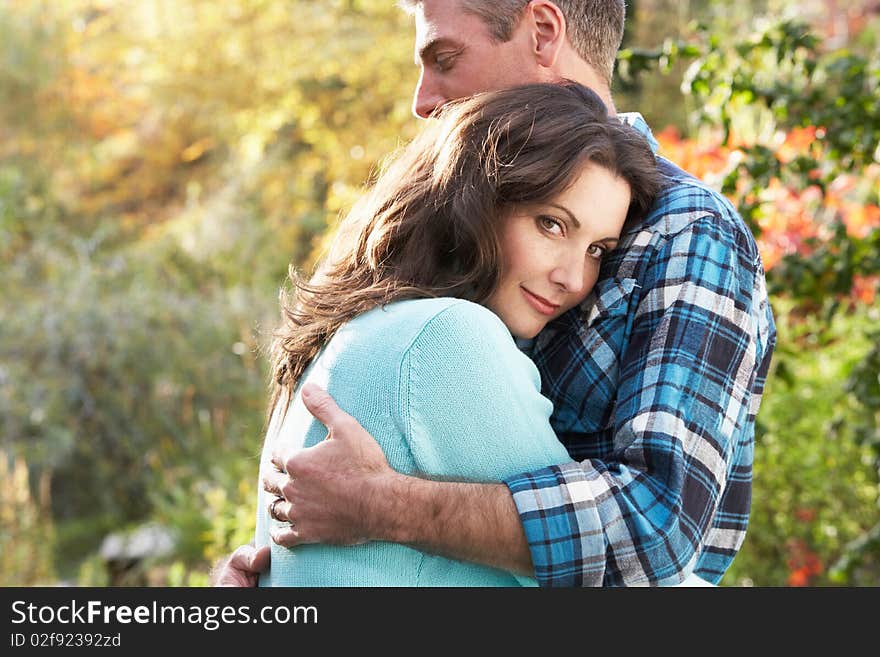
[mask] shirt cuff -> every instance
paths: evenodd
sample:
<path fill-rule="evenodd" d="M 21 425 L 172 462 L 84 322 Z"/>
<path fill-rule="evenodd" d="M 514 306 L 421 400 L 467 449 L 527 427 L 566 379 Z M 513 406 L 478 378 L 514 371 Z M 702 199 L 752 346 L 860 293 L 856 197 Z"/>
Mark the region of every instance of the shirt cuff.
<path fill-rule="evenodd" d="M 593 483 L 577 462 L 560 466 L 552 466 L 536 471 L 515 476 L 504 481 L 511 493 L 519 514 L 530 549 L 536 578 L 541 587 L 602 586 L 605 571 L 606 549 L 603 527 L 596 505 Z"/>

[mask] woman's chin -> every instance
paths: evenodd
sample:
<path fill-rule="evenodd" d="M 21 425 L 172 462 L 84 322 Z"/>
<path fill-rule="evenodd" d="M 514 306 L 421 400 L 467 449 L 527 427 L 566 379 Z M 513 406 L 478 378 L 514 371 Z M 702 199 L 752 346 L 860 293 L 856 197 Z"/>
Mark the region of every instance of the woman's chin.
<path fill-rule="evenodd" d="M 546 325 L 546 322 L 539 325 L 525 326 L 520 325 L 513 327 L 508 326 L 514 338 L 528 340 L 534 339 Z"/>

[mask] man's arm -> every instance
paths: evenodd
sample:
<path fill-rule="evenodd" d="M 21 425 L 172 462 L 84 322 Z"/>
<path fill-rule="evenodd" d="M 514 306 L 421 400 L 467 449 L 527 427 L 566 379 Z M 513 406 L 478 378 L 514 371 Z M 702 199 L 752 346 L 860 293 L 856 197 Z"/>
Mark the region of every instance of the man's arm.
<path fill-rule="evenodd" d="M 520 513 L 515 518 L 502 488 L 423 482 L 388 474 L 387 463 L 372 466 L 375 478 L 355 475 L 357 454 L 374 441 L 351 418 L 331 413 L 324 418 L 337 422 L 335 437 L 353 436 L 351 443 L 340 442 L 334 456 L 351 476 L 334 477 L 321 453 L 307 450 L 289 460 L 280 454 L 277 463 L 291 469 L 293 484 L 282 474 L 264 483 L 269 490 L 282 491 L 293 504 L 278 505 L 282 518 L 301 519 L 301 524 L 274 537 L 281 544 L 328 541 L 346 543 L 377 539 L 405 542 L 452 557 L 507 567 L 521 573 L 528 564 L 516 523 L 524 524 L 537 577 L 545 585 L 588 585 L 680 582 L 691 568 L 724 496 L 745 498 L 737 506 L 745 512 L 719 526 L 709 548 L 734 555 L 741 543 L 748 514 L 752 436 L 743 429 L 753 420 L 772 345 L 772 325 L 763 327 L 762 344 L 756 345 L 758 328 L 741 323 L 742 316 L 765 311 L 747 306 L 757 300 L 740 298 L 742 277 L 754 281 L 754 261 L 744 273 L 714 236 L 713 217 L 707 217 L 700 235 L 684 233 L 667 245 L 668 260 L 656 266 L 666 271 L 683 272 L 697 264 L 696 280 L 672 281 L 659 272 L 646 291 L 652 301 L 644 306 L 636 345 L 622 366 L 621 395 L 613 422 L 614 442 L 624 447 L 609 461 L 588 460 L 556 466 L 508 480 Z M 319 396 L 317 412 L 332 403 Z M 701 285 L 700 272 L 708 277 Z"/>
<path fill-rule="evenodd" d="M 530 553 L 516 508 L 508 488 L 502 484 L 482 484 L 433 481 L 400 474 L 391 469 L 377 443 L 355 419 L 340 409 L 327 392 L 308 383 L 302 390 L 302 399 L 308 410 L 329 429 L 329 436 L 322 443 L 292 455 L 279 451 L 272 457 L 278 470 L 264 479 L 264 489 L 286 500 L 274 506 L 275 518 L 293 523 L 289 529 L 276 530 L 271 537 L 276 543 L 289 547 L 305 543 L 356 544 L 371 540 L 383 540 L 410 545 L 422 550 L 456 559 L 480 563 L 531 576 L 533 572 Z"/>
<path fill-rule="evenodd" d="M 638 299 L 622 318 L 632 323 L 631 333 L 615 329 L 591 331 L 584 345 L 572 334 L 572 349 L 559 349 L 560 363 L 574 363 L 593 371 L 605 352 L 621 354 L 614 406 L 606 431 L 592 436 L 591 450 L 601 456 L 577 463 L 528 473 L 506 481 L 513 493 L 529 540 L 538 581 L 550 586 L 595 585 L 678 584 L 698 565 L 698 575 L 717 583 L 742 543 L 749 514 L 754 423 L 775 335 L 754 243 L 723 202 L 714 207 L 707 193 L 683 185 L 669 205 L 681 209 L 665 215 L 664 235 L 655 235 L 653 251 L 645 254 Z M 605 543 L 604 553 L 585 548 L 584 538 L 596 531 L 596 513 Z"/>

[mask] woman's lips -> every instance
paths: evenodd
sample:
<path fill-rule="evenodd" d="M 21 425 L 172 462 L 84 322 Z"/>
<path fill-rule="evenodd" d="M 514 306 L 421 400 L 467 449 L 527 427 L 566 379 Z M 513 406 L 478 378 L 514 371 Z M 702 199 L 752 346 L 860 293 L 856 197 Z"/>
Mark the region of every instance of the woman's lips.
<path fill-rule="evenodd" d="M 551 316 L 555 314 L 559 307 L 559 304 L 555 304 L 544 298 L 532 293 L 522 286 L 521 288 L 524 297 L 529 304 L 538 312 L 547 316 Z"/>

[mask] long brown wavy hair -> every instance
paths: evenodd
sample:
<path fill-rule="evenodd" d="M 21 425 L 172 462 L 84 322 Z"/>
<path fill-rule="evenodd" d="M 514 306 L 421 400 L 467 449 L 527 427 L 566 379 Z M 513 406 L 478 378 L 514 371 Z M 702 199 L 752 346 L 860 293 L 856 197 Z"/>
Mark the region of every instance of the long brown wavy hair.
<path fill-rule="evenodd" d="M 281 290 L 282 321 L 271 348 L 272 388 L 269 416 L 284 393 L 289 404 L 294 389 L 309 363 L 342 325 L 374 307 L 404 299 L 449 296 L 481 303 L 489 298 L 499 282 L 499 225 L 513 206 L 549 202 L 572 183 L 587 162 L 602 166 L 627 182 L 632 192 L 627 223 L 643 216 L 650 209 L 660 181 L 654 156 L 642 136 L 609 115 L 598 95 L 575 82 L 535 84 L 488 92 L 447 104 L 435 119 L 389 163 L 382 174 L 341 223 L 334 245 L 309 283 L 294 270 L 290 271 L 291 291 Z"/>

